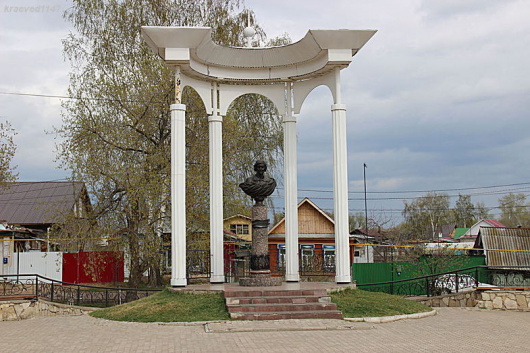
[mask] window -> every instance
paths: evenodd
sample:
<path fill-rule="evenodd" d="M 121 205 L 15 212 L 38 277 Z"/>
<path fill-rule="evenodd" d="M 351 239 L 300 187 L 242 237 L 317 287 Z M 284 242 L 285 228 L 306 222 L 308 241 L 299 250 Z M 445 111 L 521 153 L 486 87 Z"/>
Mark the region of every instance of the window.
<path fill-rule="evenodd" d="M 230 231 L 235 234 L 238 235 L 248 235 L 249 233 L 249 225 L 247 224 L 231 224 L 230 227 Z"/>
<path fill-rule="evenodd" d="M 333 245 L 323 245 L 323 270 L 326 271 L 334 271 L 335 269 L 335 246 Z"/>
<path fill-rule="evenodd" d="M 166 250 L 165 253 L 165 257 L 164 255 L 165 261 L 165 268 L 167 269 L 171 269 L 172 265 L 171 252 L 171 250 Z"/>
<path fill-rule="evenodd" d="M 315 264 L 314 253 L 314 245 L 300 245 L 300 249 L 301 249 L 300 253 L 301 259 L 301 265 L 302 271 L 308 271 L 313 269 Z"/>
<path fill-rule="evenodd" d="M 285 263 L 285 259 L 286 255 L 285 250 L 286 249 L 285 244 L 278 244 L 278 253 L 277 260 L 278 258 L 277 266 L 278 270 L 285 269 L 286 264 Z"/>

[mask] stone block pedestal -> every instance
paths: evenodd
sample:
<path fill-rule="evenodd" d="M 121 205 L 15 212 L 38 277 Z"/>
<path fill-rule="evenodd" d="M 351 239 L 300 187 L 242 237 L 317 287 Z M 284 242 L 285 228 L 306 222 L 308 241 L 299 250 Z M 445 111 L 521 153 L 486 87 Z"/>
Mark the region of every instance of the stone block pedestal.
<path fill-rule="evenodd" d="M 270 272 L 270 257 L 268 249 L 268 232 L 269 220 L 267 216 L 268 211 L 266 206 L 261 204 L 257 204 L 252 207 L 252 247 L 250 259 L 250 277 L 240 279 L 239 284 L 242 286 L 278 286 L 282 284 L 283 279 L 279 277 L 271 277 Z"/>

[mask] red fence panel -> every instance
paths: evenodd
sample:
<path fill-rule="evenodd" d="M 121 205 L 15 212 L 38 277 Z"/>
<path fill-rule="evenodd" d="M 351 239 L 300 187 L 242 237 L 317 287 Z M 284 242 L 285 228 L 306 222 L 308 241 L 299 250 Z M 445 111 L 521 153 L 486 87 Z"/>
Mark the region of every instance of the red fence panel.
<path fill-rule="evenodd" d="M 123 282 L 124 278 L 124 261 L 123 252 L 99 251 L 94 252 L 89 252 L 67 253 L 63 253 L 63 281 L 71 283 L 98 283 Z"/>

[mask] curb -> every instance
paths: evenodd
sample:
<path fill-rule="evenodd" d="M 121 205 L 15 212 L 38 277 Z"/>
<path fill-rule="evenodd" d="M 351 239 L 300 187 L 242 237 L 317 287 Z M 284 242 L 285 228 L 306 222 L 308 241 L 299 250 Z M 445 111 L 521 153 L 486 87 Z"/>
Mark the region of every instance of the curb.
<path fill-rule="evenodd" d="M 423 318 L 437 315 L 437 311 L 433 309 L 432 311 L 426 312 L 422 312 L 413 314 L 403 315 L 388 316 L 380 317 L 374 317 L 352 318 L 344 318 L 345 321 L 358 322 L 374 323 L 375 324 L 385 323 L 408 319 L 419 319 Z"/>

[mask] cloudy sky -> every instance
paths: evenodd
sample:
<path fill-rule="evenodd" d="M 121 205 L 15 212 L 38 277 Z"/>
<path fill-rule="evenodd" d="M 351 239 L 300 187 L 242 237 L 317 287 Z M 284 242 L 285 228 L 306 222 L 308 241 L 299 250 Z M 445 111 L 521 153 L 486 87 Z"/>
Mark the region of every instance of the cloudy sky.
<path fill-rule="evenodd" d="M 301 39 L 309 29 L 377 29 L 377 33 L 355 57 L 350 67 L 342 71 L 343 100 L 347 105 L 348 143 L 349 153 L 350 211 L 363 211 L 363 193 L 363 163 L 367 164 L 368 207 L 374 215 L 384 213 L 385 218 L 398 217 L 404 200 L 424 193 L 411 191 L 446 190 L 450 195 L 471 194 L 473 202 L 482 201 L 488 206 L 497 206 L 497 199 L 510 191 L 527 193 L 530 184 L 530 67 L 530 1 L 464 0 L 361 0 L 304 1 L 300 0 L 246 0 L 246 5 L 255 11 L 257 19 L 270 37 L 288 33 L 293 41 Z M 62 13 L 70 4 L 63 0 L 0 0 L 0 115 L 2 120 L 9 120 L 18 132 L 16 162 L 21 181 L 54 180 L 66 177 L 68 173 L 59 169 L 54 161 L 54 136 L 45 133 L 61 123 L 60 99 L 14 95 L 5 93 L 24 93 L 62 96 L 66 94 L 69 66 L 63 59 L 61 41 L 71 28 L 62 19 Z M 310 94 L 299 117 L 299 196 L 310 196 L 324 209 L 332 209 L 331 104 L 331 94 L 322 86 Z M 278 208 L 282 207 L 281 198 L 277 198 Z"/>

